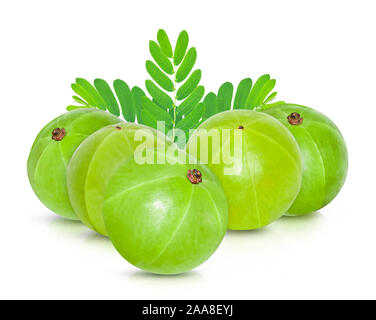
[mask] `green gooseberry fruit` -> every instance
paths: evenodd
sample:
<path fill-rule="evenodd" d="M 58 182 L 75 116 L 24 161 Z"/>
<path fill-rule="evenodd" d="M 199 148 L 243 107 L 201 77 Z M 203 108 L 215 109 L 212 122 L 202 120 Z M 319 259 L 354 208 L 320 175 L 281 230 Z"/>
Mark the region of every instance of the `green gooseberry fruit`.
<path fill-rule="evenodd" d="M 106 112 L 94 109 L 87 108 L 68 112 L 56 118 L 46 125 L 39 133 L 34 142 L 29 155 L 27 165 L 28 177 L 33 190 L 43 204 L 54 212 L 64 217 L 72 219 L 78 219 L 71 206 L 68 195 L 66 179 L 66 169 L 71 157 L 76 149 L 81 143 L 85 139 L 91 134 L 101 128 L 110 124 L 119 123 L 120 119 Z"/>
<path fill-rule="evenodd" d="M 229 203 L 229 229 L 238 230 L 247 230 L 260 228 L 269 224 L 283 215 L 291 205 L 299 192 L 302 175 L 302 165 L 300 151 L 296 141 L 290 132 L 279 122 L 271 116 L 256 111 L 246 110 L 234 110 L 219 113 L 205 121 L 192 135 L 187 145 L 187 149 L 190 153 L 209 166 L 217 176 L 221 182 Z M 241 148 L 241 153 L 231 166 L 224 161 L 224 152 L 227 147 L 235 155 L 236 148 Z M 205 135 L 202 129 L 207 129 L 206 142 L 210 138 L 207 158 L 203 160 L 204 156 L 201 150 Z M 210 132 L 220 135 L 220 143 L 213 143 Z M 233 138 L 225 138 L 224 132 L 229 129 L 233 134 Z M 241 134 L 240 139 L 235 139 L 235 134 Z M 226 170 L 232 167 L 232 170 Z"/>
<path fill-rule="evenodd" d="M 144 145 L 150 142 L 149 148 L 154 148 L 158 145 L 171 145 L 172 143 L 165 135 L 152 128 L 146 126 L 133 123 L 124 123 L 105 127 L 99 130 L 86 139 L 79 147 L 73 155 L 68 167 L 67 180 L 69 197 L 73 208 L 78 217 L 90 228 L 103 235 L 107 235 L 103 219 L 103 212 L 104 191 L 109 179 L 116 170 L 125 162 L 132 158 L 137 147 Z M 138 134 L 139 138 L 135 138 Z"/>
<path fill-rule="evenodd" d="M 164 164 L 139 164 L 133 159 L 122 165 L 111 178 L 105 191 L 104 212 L 105 225 L 110 239 L 120 254 L 129 262 L 135 266 L 149 272 L 161 274 L 176 274 L 185 272 L 192 269 L 206 261 L 214 252 L 219 245 L 226 232 L 228 219 L 228 210 L 226 198 L 220 183 L 216 177 L 206 166 L 197 164 L 185 164 L 175 159 Z M 188 155 L 181 150 L 181 154 Z"/>
<path fill-rule="evenodd" d="M 346 178 L 348 166 L 348 158 L 346 144 L 339 130 L 331 120 L 320 112 L 304 106 L 291 104 L 285 104 L 265 110 L 264 112 L 274 117 L 284 124 L 293 135 L 298 143 L 302 154 L 303 162 L 303 176 L 301 189 L 295 201 L 288 211 L 287 215 L 304 215 L 318 210 L 325 206 L 333 200 L 342 188 Z"/>

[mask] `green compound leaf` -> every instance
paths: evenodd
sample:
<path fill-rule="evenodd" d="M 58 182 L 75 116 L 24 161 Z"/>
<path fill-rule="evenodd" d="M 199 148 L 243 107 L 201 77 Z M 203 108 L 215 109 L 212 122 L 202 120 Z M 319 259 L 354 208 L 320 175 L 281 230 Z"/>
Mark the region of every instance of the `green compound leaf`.
<path fill-rule="evenodd" d="M 217 97 L 215 93 L 213 92 L 211 92 L 207 94 L 204 99 L 205 108 L 205 112 L 203 118 L 204 119 L 206 120 L 207 119 L 213 115 L 217 113 Z"/>
<path fill-rule="evenodd" d="M 138 123 L 143 124 L 142 115 L 141 116 L 142 110 L 142 105 L 141 101 L 145 94 L 143 90 L 137 86 L 134 86 L 131 91 L 134 102 L 135 109 L 137 117 L 137 121 Z"/>
<path fill-rule="evenodd" d="M 157 35 L 157 40 L 161 48 L 164 53 L 168 58 L 172 58 L 173 52 L 172 54 L 172 49 L 171 44 L 168 37 L 166 33 L 163 29 L 159 29 Z"/>
<path fill-rule="evenodd" d="M 103 110 L 107 110 L 114 115 L 119 116 L 120 112 L 118 101 L 119 101 L 124 118 L 128 121 L 135 122 L 135 107 L 133 95 L 125 82 L 119 79 L 114 81 L 114 93 L 106 81 L 102 79 L 94 79 L 94 87 L 88 80 L 81 78 L 77 78 L 75 83 L 72 84 L 72 88 L 79 96 L 73 96 L 73 98 L 76 102 L 85 107 L 98 108 Z M 72 110 L 74 106 L 69 106 L 69 109 Z"/>
<path fill-rule="evenodd" d="M 189 129 L 195 129 L 198 124 L 200 120 L 203 116 L 205 112 L 205 107 L 204 103 L 199 103 L 195 109 L 190 113 L 178 122 L 176 127 L 186 132 L 187 134 L 189 131 Z M 185 136 L 188 138 L 188 135 Z"/>
<path fill-rule="evenodd" d="M 188 50 L 188 51 L 181 64 L 176 74 L 176 81 L 179 83 L 186 79 L 189 74 L 193 68 L 197 58 L 197 54 L 196 49 L 193 47 Z"/>
<path fill-rule="evenodd" d="M 156 100 L 161 107 L 167 110 L 172 107 L 173 103 L 173 101 L 168 94 L 167 94 L 160 89 L 150 80 L 146 80 L 145 83 L 146 88 L 151 97 Z"/>
<path fill-rule="evenodd" d="M 66 110 L 69 111 L 80 109 L 85 108 L 91 108 L 88 106 L 80 106 L 74 105 L 70 105 L 66 107 Z"/>
<path fill-rule="evenodd" d="M 264 104 L 256 108 L 256 110 L 264 110 L 272 108 L 278 106 L 285 104 L 285 102 L 283 101 L 280 101 L 272 103 Z"/>
<path fill-rule="evenodd" d="M 143 123 L 143 124 L 153 128 L 157 129 L 157 122 L 158 120 L 146 110 L 142 110 L 141 115 L 142 113 Z"/>
<path fill-rule="evenodd" d="M 95 105 L 99 107 L 100 109 L 105 110 L 106 110 L 106 104 L 102 97 L 100 95 L 97 90 L 94 86 L 90 84 L 90 82 L 85 79 L 81 78 L 76 78 L 76 83 L 85 89 L 87 93 L 88 93 L 93 101 L 93 105 Z"/>
<path fill-rule="evenodd" d="M 147 71 L 154 81 L 161 87 L 165 90 L 169 92 L 173 92 L 174 90 L 174 85 L 173 83 L 168 76 L 163 73 L 152 61 L 148 60 L 147 62 L 146 60 L 146 67 Z"/>
<path fill-rule="evenodd" d="M 141 98 L 142 110 L 142 111 L 146 110 L 148 113 L 156 119 L 160 121 L 164 121 L 167 123 L 165 124 L 171 123 L 171 118 L 168 112 L 164 110 L 157 105 L 151 100 L 147 97 L 146 96 Z M 142 113 L 142 117 L 144 121 L 146 121 L 145 120 Z"/>
<path fill-rule="evenodd" d="M 157 43 L 151 40 L 149 43 L 149 48 L 151 55 L 152 56 L 154 60 L 161 69 L 168 74 L 172 75 L 174 73 L 173 66 L 169 59 L 168 58 L 161 50 Z"/>
<path fill-rule="evenodd" d="M 252 80 L 248 78 L 241 80 L 237 88 L 233 102 L 232 109 L 253 109 L 257 110 L 270 108 L 284 103 L 282 100 L 271 104 L 269 103 L 276 98 L 277 92 L 271 92 L 274 88 L 276 84 L 276 79 L 270 79 L 270 75 L 266 74 L 257 79 L 257 80 L 252 88 Z M 206 109 L 203 119 L 204 120 L 220 112 L 231 109 L 231 103 L 233 96 L 233 86 L 230 82 L 226 82 L 218 89 L 218 95 L 211 92 L 204 97 L 204 102 Z"/>
<path fill-rule="evenodd" d="M 204 95 L 205 90 L 203 86 L 198 86 L 185 101 L 180 104 L 177 109 L 178 115 L 180 117 L 191 112 L 196 105 L 200 102 Z"/>
<path fill-rule="evenodd" d="M 163 109 L 167 111 L 169 111 L 167 108 L 167 110 L 161 105 L 160 104 L 157 100 L 153 99 L 151 100 L 158 106 Z"/>
<path fill-rule="evenodd" d="M 252 107 L 256 107 L 262 105 L 266 98 L 269 94 L 274 88 L 276 84 L 276 80 L 274 79 L 270 79 L 270 80 L 266 82 L 262 88 L 261 88 L 259 93 L 256 97 L 254 103 L 253 101 Z"/>
<path fill-rule="evenodd" d="M 175 47 L 173 61 L 175 66 L 177 66 L 180 64 L 184 57 L 188 46 L 189 41 L 189 37 L 187 32 L 185 30 L 180 33 Z"/>
<path fill-rule="evenodd" d="M 197 127 L 203 119 L 217 112 L 217 102 L 215 93 L 208 95 L 205 99 L 207 107 L 202 101 L 205 92 L 204 87 L 199 85 L 201 78 L 201 69 L 193 70 L 197 57 L 196 48 L 188 48 L 189 38 L 187 31 L 180 32 L 173 52 L 171 44 L 166 32 L 160 28 L 157 34 L 157 41 L 150 40 L 149 49 L 153 61 L 147 60 L 145 66 L 151 79 L 144 82 L 148 95 L 139 87 L 135 86 L 131 89 L 124 80 L 116 79 L 113 83 L 113 88 L 103 79 L 95 79 L 93 84 L 82 78 L 77 78 L 71 89 L 76 93 L 72 98 L 78 105 L 69 105 L 67 109 L 72 110 L 78 108 L 99 108 L 107 111 L 119 117 L 120 112 L 126 121 L 135 122 L 157 128 L 157 121 L 164 121 L 167 130 L 172 129 L 172 139 L 176 140 L 176 128 L 182 128 L 186 130 Z"/>
<path fill-rule="evenodd" d="M 265 102 L 265 104 L 273 100 L 274 100 L 277 95 L 277 92 L 272 92 L 265 100 L 264 104 Z"/>
<path fill-rule="evenodd" d="M 113 93 L 110 87 L 106 81 L 98 78 L 94 80 L 94 85 L 95 87 L 103 98 L 106 103 L 109 112 L 117 116 L 121 115 L 120 114 L 120 111 L 119 106 Z"/>
<path fill-rule="evenodd" d="M 270 75 L 266 74 L 258 78 L 253 87 L 247 99 L 246 105 L 251 109 L 253 109 L 256 105 L 257 107 L 257 99 L 260 92 L 264 86 L 270 79 Z"/>
<path fill-rule="evenodd" d="M 119 101 L 124 119 L 128 121 L 129 122 L 134 122 L 135 120 L 135 108 L 133 99 L 131 91 L 129 87 L 123 80 L 118 79 L 114 81 L 113 86 Z"/>
<path fill-rule="evenodd" d="M 194 71 L 184 84 L 179 88 L 176 95 L 177 99 L 178 100 L 182 100 L 189 96 L 193 91 L 195 89 L 196 89 L 201 79 L 201 69 L 200 71 L 199 69 Z"/>
<path fill-rule="evenodd" d="M 195 111 L 203 97 L 205 92 L 203 87 L 199 85 L 201 78 L 201 70 L 192 71 L 197 58 L 197 53 L 195 48 L 188 48 L 189 39 L 187 31 L 181 31 L 176 42 L 174 51 L 172 51 L 169 38 L 164 30 L 158 30 L 157 41 L 149 41 L 149 49 L 154 62 L 149 60 L 146 63 L 147 72 L 151 76 L 151 80 L 146 80 L 145 84 L 147 91 L 150 96 L 148 101 L 142 98 L 142 107 L 141 116 L 137 116 L 146 124 L 155 126 L 157 120 L 162 120 L 166 121 L 166 128 L 172 128 L 172 140 L 176 139 L 176 131 L 174 130 L 179 122 Z M 199 121 L 194 125 L 198 126 Z"/>
<path fill-rule="evenodd" d="M 72 96 L 73 100 L 74 100 L 78 103 L 82 105 L 88 106 L 87 102 L 83 100 L 77 96 L 74 95 Z"/>
<path fill-rule="evenodd" d="M 217 111 L 220 112 L 224 111 L 229 110 L 231 109 L 231 105 L 234 87 L 233 87 L 232 83 L 229 82 L 225 82 L 227 83 L 222 84 L 218 91 L 217 100 Z"/>
<path fill-rule="evenodd" d="M 71 87 L 75 93 L 83 98 L 87 103 L 87 104 L 91 105 L 95 105 L 95 99 L 93 99 L 89 93 L 80 85 L 76 83 L 72 83 L 74 84 L 71 84 Z"/>
<path fill-rule="evenodd" d="M 247 99 L 252 87 L 252 79 L 248 78 L 244 78 L 246 79 L 241 80 L 237 88 L 237 90 L 235 96 L 233 108 L 236 109 L 242 109 L 246 108 L 246 103 Z"/>

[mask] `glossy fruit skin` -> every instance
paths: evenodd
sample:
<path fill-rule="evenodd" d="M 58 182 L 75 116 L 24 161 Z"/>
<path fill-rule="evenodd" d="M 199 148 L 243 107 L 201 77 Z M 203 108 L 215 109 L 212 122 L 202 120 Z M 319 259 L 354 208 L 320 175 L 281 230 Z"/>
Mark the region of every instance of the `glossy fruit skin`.
<path fill-rule="evenodd" d="M 28 177 L 31 185 L 35 193 L 43 204 L 52 211 L 66 218 L 77 220 L 78 219 L 71 206 L 68 196 L 66 180 L 66 169 L 71 157 L 76 149 L 81 143 L 85 139 L 91 134 L 101 128 L 110 124 L 119 123 L 120 119 L 106 112 L 94 109 L 78 109 L 80 110 L 70 111 L 56 118 L 46 125 L 39 133 L 34 142 L 30 152 L 27 164 Z M 65 128 L 65 135 L 60 141 L 52 140 L 52 131 L 56 128 Z"/>
<path fill-rule="evenodd" d="M 176 274 L 185 272 L 192 269 L 206 261 L 214 252 L 219 245 L 225 234 L 227 228 L 228 210 L 226 198 L 220 183 L 213 173 L 205 166 L 194 164 L 147 164 L 141 165 L 131 160 L 118 169 L 111 179 L 106 190 L 104 206 L 104 220 L 110 239 L 120 254 L 129 262 L 137 267 L 150 272 L 160 274 Z M 188 170 L 196 168 L 202 172 L 202 183 L 192 184 L 187 177 Z"/>
<path fill-rule="evenodd" d="M 107 235 L 103 219 L 103 205 L 105 188 L 113 173 L 125 162 L 132 158 L 135 150 L 144 141 L 135 141 L 135 134 L 141 130 L 145 130 L 145 133 L 152 136 L 154 143 L 151 147 L 157 147 L 156 143 L 169 145 L 172 144 L 163 134 L 159 133 L 154 129 L 146 126 L 133 123 L 123 123 L 105 127 L 99 130 L 86 139 L 77 149 L 69 163 L 67 176 L 68 192 L 72 206 L 78 217 L 89 227 L 95 231 L 103 235 Z"/>
<path fill-rule="evenodd" d="M 318 210 L 325 206 L 333 200 L 342 188 L 346 178 L 348 166 L 348 156 L 345 142 L 339 130 L 333 122 L 327 117 L 321 113 L 315 110 L 304 106 L 291 104 L 286 104 L 263 111 L 274 117 L 286 126 L 293 135 L 298 143 L 303 157 L 303 178 L 300 192 L 296 200 L 288 211 L 287 215 L 304 215 Z M 290 124 L 287 118 L 293 112 L 298 112 L 303 119 L 302 124 L 296 125 Z"/>
<path fill-rule="evenodd" d="M 214 164 L 212 160 L 212 154 L 218 154 L 221 149 L 209 147 L 208 165 L 218 177 L 221 182 L 227 197 L 229 205 L 229 229 L 238 230 L 247 230 L 260 228 L 269 224 L 283 215 L 291 205 L 299 192 L 302 175 L 302 165 L 300 151 L 294 138 L 289 131 L 274 118 L 260 112 L 247 110 L 235 110 L 219 113 L 205 121 L 198 129 L 219 129 L 222 133 L 222 129 L 242 130 L 242 144 L 243 148 L 241 160 L 237 167 L 237 172 L 230 175 L 224 174 L 225 165 L 222 158 L 220 164 Z M 197 130 L 191 137 L 186 148 L 192 154 L 200 159 L 199 148 L 194 148 L 194 142 L 201 133 Z M 231 140 L 231 148 L 233 151 L 235 141 Z M 223 148 L 223 140 L 220 147 Z"/>

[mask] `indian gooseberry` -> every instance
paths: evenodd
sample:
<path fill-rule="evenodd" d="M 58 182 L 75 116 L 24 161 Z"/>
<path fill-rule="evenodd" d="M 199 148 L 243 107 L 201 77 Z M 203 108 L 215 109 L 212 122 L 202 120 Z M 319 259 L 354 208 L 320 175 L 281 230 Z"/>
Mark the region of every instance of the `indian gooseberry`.
<path fill-rule="evenodd" d="M 205 121 L 192 135 L 187 145 L 187 149 L 190 153 L 209 166 L 217 176 L 221 182 L 229 203 L 229 229 L 240 230 L 246 230 L 260 228 L 269 224 L 283 215 L 291 205 L 299 192 L 302 175 L 302 167 L 300 151 L 294 137 L 279 121 L 268 115 L 256 111 L 246 110 L 235 110 L 219 113 Z M 241 152 L 233 164 L 225 161 L 224 153 L 227 148 L 235 155 L 236 148 L 240 148 Z M 202 154 L 201 144 L 206 143 L 204 139 L 209 139 L 207 156 Z M 213 143 L 213 136 L 217 132 L 220 138 L 220 143 Z M 232 135 L 225 135 L 225 130 L 230 130 Z M 239 139 L 234 138 L 241 134 Z"/>
<path fill-rule="evenodd" d="M 304 215 L 318 210 L 325 206 L 334 199 L 341 189 L 345 181 L 348 165 L 348 157 L 345 142 L 339 130 L 331 120 L 320 112 L 304 106 L 291 104 L 285 104 L 265 110 L 264 112 L 274 117 L 287 127 L 298 143 L 302 154 L 303 162 L 303 176 L 301 189 L 295 201 L 288 211 L 287 215 Z"/>
<path fill-rule="evenodd" d="M 104 190 L 111 176 L 121 165 L 132 157 L 137 147 L 147 144 L 149 139 L 150 143 L 149 148 L 154 148 L 158 145 L 171 145 L 172 143 L 163 134 L 152 128 L 133 123 L 123 123 L 105 127 L 99 130 L 86 139 L 77 149 L 70 162 L 68 168 L 67 178 L 69 197 L 73 208 L 77 215 L 87 226 L 103 235 L 107 235 L 103 220 L 103 212 Z"/>
<path fill-rule="evenodd" d="M 185 164 L 175 160 L 169 161 L 165 164 L 138 164 L 134 158 L 121 166 L 111 178 L 105 191 L 104 212 L 104 221 L 110 239 L 120 254 L 129 262 L 135 266 L 149 272 L 161 274 L 176 274 L 185 272 L 199 265 L 208 259 L 218 247 L 226 232 L 228 219 L 228 210 L 226 198 L 220 183 L 214 174 L 205 165 L 191 164 Z"/>
<path fill-rule="evenodd" d="M 29 181 L 35 193 L 44 205 L 54 212 L 64 217 L 72 219 L 78 219 L 71 206 L 68 195 L 66 179 L 66 169 L 71 157 L 76 149 L 81 143 L 85 139 L 91 134 L 101 128 L 110 124 L 118 123 L 122 120 L 106 112 L 94 109 L 87 108 L 68 112 L 54 119 L 43 128 L 35 139 L 28 158 L 27 167 Z"/>

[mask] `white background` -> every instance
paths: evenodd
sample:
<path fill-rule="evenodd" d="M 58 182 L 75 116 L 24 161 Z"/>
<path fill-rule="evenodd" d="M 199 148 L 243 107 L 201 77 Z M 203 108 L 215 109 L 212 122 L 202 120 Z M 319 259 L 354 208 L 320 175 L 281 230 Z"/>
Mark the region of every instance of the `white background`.
<path fill-rule="evenodd" d="M 0 8 L 0 104 L 1 108 L 0 141 L 0 195 L 0 298 L 64 298 L 179 299 L 202 298 L 208 299 L 309 298 L 376 298 L 376 282 L 375 137 L 375 55 L 375 1 L 316 0 L 252 1 L 123 1 L 3 1 Z M 122 259 L 107 239 L 92 232 L 78 222 L 67 221 L 50 212 L 38 200 L 29 186 L 26 171 L 27 156 L 35 136 L 45 124 L 65 111 L 65 107 L 72 102 L 70 84 L 78 76 L 92 80 L 98 76 L 110 81 L 120 77 L 132 85 L 142 85 L 147 76 L 143 62 L 148 58 L 148 40 L 155 39 L 158 28 L 164 28 L 174 41 L 181 30 L 186 29 L 190 36 L 190 44 L 198 48 L 198 65 L 203 71 L 202 82 L 208 90 L 216 90 L 225 80 L 235 83 L 247 76 L 254 78 L 269 72 L 276 80 L 280 99 L 317 108 L 336 122 L 345 137 L 349 152 L 349 172 L 345 186 L 337 198 L 319 213 L 300 218 L 284 218 L 259 231 L 228 232 L 218 251 L 205 263 L 193 271 L 179 276 L 156 276 L 139 271 Z"/>

